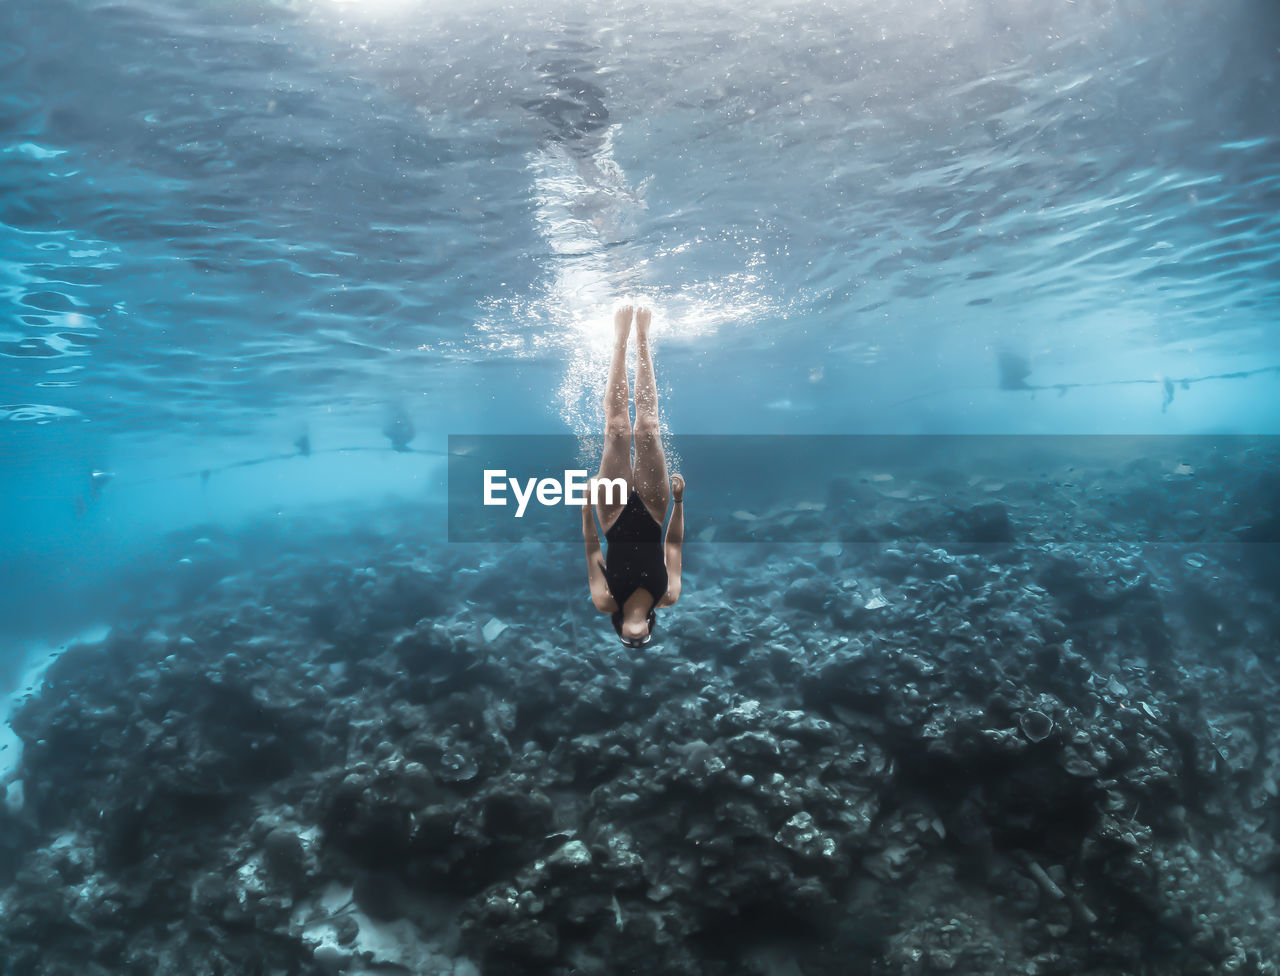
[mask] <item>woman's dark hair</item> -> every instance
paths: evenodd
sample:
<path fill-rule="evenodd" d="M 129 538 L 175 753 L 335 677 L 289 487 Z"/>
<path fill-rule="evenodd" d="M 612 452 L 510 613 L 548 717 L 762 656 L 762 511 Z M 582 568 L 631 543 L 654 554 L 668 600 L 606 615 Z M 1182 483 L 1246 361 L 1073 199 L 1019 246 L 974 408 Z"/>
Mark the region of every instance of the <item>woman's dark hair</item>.
<path fill-rule="evenodd" d="M 620 610 L 611 613 L 611 620 L 616 633 L 622 638 L 621 625 L 623 618 L 623 614 Z M 647 621 L 649 628 L 649 634 L 650 640 L 656 634 L 656 613 L 654 608 L 651 608 L 648 613 Z"/>

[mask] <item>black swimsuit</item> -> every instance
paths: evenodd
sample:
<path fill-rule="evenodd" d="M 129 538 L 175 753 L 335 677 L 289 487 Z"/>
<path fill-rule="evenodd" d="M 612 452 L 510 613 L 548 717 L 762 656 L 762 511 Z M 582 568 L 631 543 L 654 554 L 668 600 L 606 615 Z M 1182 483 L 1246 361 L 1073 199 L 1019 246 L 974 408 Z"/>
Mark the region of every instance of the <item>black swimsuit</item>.
<path fill-rule="evenodd" d="M 604 537 L 608 543 L 604 573 L 608 587 L 621 612 L 628 598 L 638 589 L 644 588 L 652 595 L 655 608 L 668 588 L 668 576 L 663 549 L 662 527 L 648 511 L 637 492 L 631 490 L 623 510 Z"/>

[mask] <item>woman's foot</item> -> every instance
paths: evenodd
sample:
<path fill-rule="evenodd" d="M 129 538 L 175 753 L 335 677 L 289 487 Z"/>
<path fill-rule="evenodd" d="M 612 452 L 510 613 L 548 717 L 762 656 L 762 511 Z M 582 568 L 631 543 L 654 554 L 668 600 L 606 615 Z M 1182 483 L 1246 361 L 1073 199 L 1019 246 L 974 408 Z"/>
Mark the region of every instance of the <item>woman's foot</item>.
<path fill-rule="evenodd" d="M 635 321 L 638 339 L 643 340 L 647 339 L 651 318 L 651 310 L 645 306 L 641 306 L 635 309 Z"/>
<path fill-rule="evenodd" d="M 615 342 L 621 343 L 625 344 L 630 331 L 633 313 L 633 307 L 628 305 L 616 309 L 614 322 L 615 332 Z"/>

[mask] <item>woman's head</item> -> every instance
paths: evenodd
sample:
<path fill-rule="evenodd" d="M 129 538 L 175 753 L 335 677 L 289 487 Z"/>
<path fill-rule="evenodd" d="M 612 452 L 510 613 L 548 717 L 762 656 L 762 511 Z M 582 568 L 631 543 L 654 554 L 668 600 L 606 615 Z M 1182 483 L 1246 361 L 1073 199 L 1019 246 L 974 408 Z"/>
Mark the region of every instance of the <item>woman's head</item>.
<path fill-rule="evenodd" d="M 651 607 L 645 615 L 636 614 L 624 616 L 623 611 L 616 611 L 610 617 L 615 630 L 624 644 L 630 647 L 637 648 L 649 643 L 656 632 L 656 611 Z"/>

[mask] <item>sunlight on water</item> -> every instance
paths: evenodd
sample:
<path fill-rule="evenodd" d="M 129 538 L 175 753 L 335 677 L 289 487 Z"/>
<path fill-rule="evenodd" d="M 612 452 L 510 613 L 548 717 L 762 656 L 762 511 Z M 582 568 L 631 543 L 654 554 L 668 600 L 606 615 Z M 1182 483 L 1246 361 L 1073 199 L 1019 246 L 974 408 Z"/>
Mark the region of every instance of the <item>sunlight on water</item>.
<path fill-rule="evenodd" d="M 716 416 L 723 388 L 760 391 L 711 423 L 758 430 L 803 413 L 844 431 L 886 428 L 1151 429 L 1275 426 L 1243 381 L 1280 363 L 1271 312 L 1277 297 L 1273 46 L 1247 13 L 1196 0 L 1159 19 L 1139 0 L 1096 0 L 1046 8 L 1014 0 L 864 3 L 626 4 L 557 0 L 529 8 L 493 3 L 309 0 L 169 5 L 130 0 L 19 0 L 0 7 L 0 80 L 7 94 L 0 290 L 17 310 L 0 329 L 0 403 L 13 426 L 91 425 L 104 439 L 185 428 L 203 434 L 264 436 L 273 423 L 320 417 L 342 426 L 396 401 L 423 404 L 422 431 L 519 419 L 595 431 L 615 303 L 653 304 L 659 376 L 674 416 Z M 996 356 L 1010 350 L 1029 361 L 1027 387 L 997 389 Z M 1225 393 L 1213 401 L 1203 385 L 1169 403 L 1159 376 L 1212 379 Z M 57 44 L 67 70 L 49 74 L 33 54 Z M 1030 386 L 1071 394 L 1031 399 Z"/>
<path fill-rule="evenodd" d="M 652 261 L 679 256 L 715 241 L 688 240 L 661 248 L 646 257 L 634 241 L 646 207 L 644 195 L 652 176 L 633 185 L 613 154 L 617 125 L 609 127 L 594 144 L 582 139 L 573 144 L 551 141 L 527 156 L 538 231 L 549 251 L 557 257 L 552 274 L 538 283 L 532 296 L 493 299 L 478 329 L 484 351 L 526 357 L 551 356 L 566 364 L 555 398 L 565 425 L 581 438 L 590 437 L 599 431 L 602 416 L 600 407 L 613 344 L 612 310 L 622 304 L 648 305 L 655 309 L 652 330 L 656 352 L 664 342 L 696 343 L 707 340 L 727 324 L 748 325 L 780 310 L 768 292 L 762 252 L 749 257 L 742 271 L 714 280 L 691 281 L 675 287 L 658 285 L 648 270 Z M 629 373 L 634 374 L 634 348 L 629 351 Z"/>

